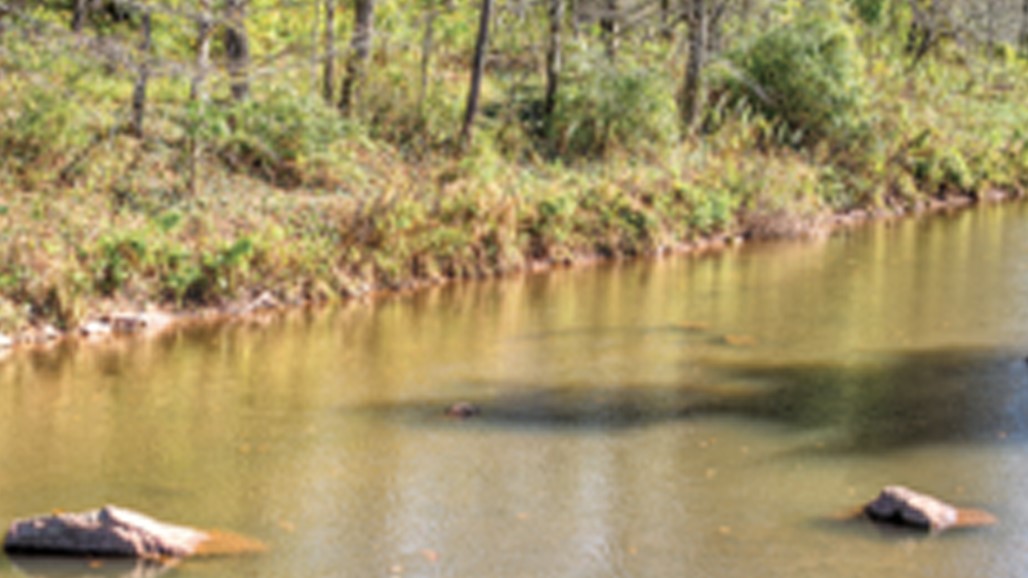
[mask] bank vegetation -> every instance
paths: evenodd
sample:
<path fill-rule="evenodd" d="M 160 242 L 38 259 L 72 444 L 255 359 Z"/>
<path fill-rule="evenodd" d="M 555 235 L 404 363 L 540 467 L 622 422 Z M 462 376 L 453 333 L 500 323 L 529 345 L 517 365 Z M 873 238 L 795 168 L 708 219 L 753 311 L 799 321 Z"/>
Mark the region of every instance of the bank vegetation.
<path fill-rule="evenodd" d="M 800 235 L 848 212 L 908 212 L 950 200 L 1021 195 L 1028 184 L 1028 0 L 395 0 L 0 0 L 0 332 L 14 332 L 47 323 L 68 331 L 106 310 L 153 305 L 179 310 L 222 306 L 269 294 L 280 302 L 323 301 L 462 278 L 491 276 L 590 258 L 646 255 L 684 249 L 707 238 Z"/>

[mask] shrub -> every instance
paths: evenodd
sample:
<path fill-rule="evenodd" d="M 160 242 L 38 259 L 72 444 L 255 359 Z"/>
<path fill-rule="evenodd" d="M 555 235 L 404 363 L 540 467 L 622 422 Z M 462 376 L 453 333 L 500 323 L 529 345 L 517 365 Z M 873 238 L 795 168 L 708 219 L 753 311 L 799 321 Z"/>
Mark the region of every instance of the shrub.
<path fill-rule="evenodd" d="M 854 135 L 861 124 L 865 98 L 865 79 L 863 63 L 851 29 L 834 10 L 800 18 L 781 25 L 760 36 L 747 48 L 733 55 L 732 59 L 741 72 L 741 76 L 727 81 L 728 89 L 736 99 L 745 100 L 759 112 L 782 125 L 780 136 L 791 145 L 808 145 L 826 139 L 840 144 Z"/>
<path fill-rule="evenodd" d="M 250 100 L 233 108 L 222 111 L 210 109 L 199 119 L 202 124 L 197 128 L 219 138 L 218 148 L 223 159 L 237 170 L 252 173 L 273 183 L 284 186 L 297 186 L 301 184 L 306 173 L 332 161 L 330 152 L 335 144 L 348 134 L 348 126 L 335 109 L 326 105 L 318 98 L 312 95 L 295 94 L 287 90 L 277 90 L 263 98 Z M 220 130 L 221 126 L 231 126 L 234 130 Z"/>
<path fill-rule="evenodd" d="M 678 122 L 674 99 L 674 90 L 669 80 L 656 71 L 630 65 L 612 66 L 607 60 L 587 55 L 571 60 L 558 97 L 554 117 L 549 129 L 549 136 L 557 154 L 575 157 L 603 156 L 616 149 L 644 150 L 673 142 L 678 136 Z"/>

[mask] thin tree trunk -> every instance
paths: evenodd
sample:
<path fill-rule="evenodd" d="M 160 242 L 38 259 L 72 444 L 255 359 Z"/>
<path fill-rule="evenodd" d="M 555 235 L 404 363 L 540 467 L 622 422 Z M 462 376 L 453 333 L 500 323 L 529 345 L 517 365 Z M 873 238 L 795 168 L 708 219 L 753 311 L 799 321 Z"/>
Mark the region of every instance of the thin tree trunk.
<path fill-rule="evenodd" d="M 74 0 L 73 13 L 70 29 L 74 32 L 78 33 L 82 31 L 89 12 L 89 0 Z"/>
<path fill-rule="evenodd" d="M 573 38 L 576 40 L 580 37 L 581 30 L 580 23 L 580 0 L 568 0 L 568 10 L 570 14 L 570 24 Z"/>
<path fill-rule="evenodd" d="M 484 74 L 486 52 L 489 40 L 489 28 L 494 0 L 482 0 L 478 33 L 476 42 L 465 114 L 459 140 L 461 151 L 466 150 L 471 143 L 473 124 L 478 111 L 481 86 L 481 82 Z"/>
<path fill-rule="evenodd" d="M 423 119 L 425 118 L 424 108 L 427 97 L 432 53 L 434 48 L 434 26 L 437 12 L 434 5 L 430 5 L 425 14 L 425 26 L 422 40 L 421 53 L 420 85 L 419 89 L 418 102 L 419 117 Z"/>
<path fill-rule="evenodd" d="M 345 115 L 350 116 L 359 104 L 361 93 L 366 75 L 367 65 L 371 50 L 374 21 L 374 0 L 355 0 L 355 16 L 354 28 L 351 40 L 351 53 L 347 61 L 346 71 L 342 86 L 339 108 Z"/>
<path fill-rule="evenodd" d="M 988 61 L 992 62 L 996 49 L 996 23 L 997 13 L 996 0 L 987 0 L 986 5 L 986 17 Z"/>
<path fill-rule="evenodd" d="M 213 26 L 210 0 L 199 0 L 200 13 L 197 19 L 197 48 L 194 72 L 190 89 L 190 100 L 206 100 L 206 94 L 203 86 L 210 66 L 210 49 Z"/>
<path fill-rule="evenodd" d="M 703 107 L 703 97 L 702 74 L 706 58 L 708 18 L 706 7 L 706 0 L 691 0 L 688 18 L 689 22 L 688 35 L 689 50 L 682 93 L 681 111 L 683 126 L 688 135 L 694 132 Z"/>
<path fill-rule="evenodd" d="M 237 101 L 245 100 L 249 95 L 250 88 L 248 74 L 250 62 L 250 53 L 248 37 L 245 23 L 246 19 L 246 5 L 248 0 L 226 0 L 226 15 L 227 25 L 225 33 L 225 45 L 228 58 L 228 68 L 230 79 L 230 86 L 232 97 Z"/>
<path fill-rule="evenodd" d="M 547 127 L 551 124 L 556 106 L 562 63 L 562 31 L 565 14 L 565 0 L 550 0 L 548 13 L 549 19 L 549 42 L 546 59 L 546 89 L 544 103 L 544 114 Z"/>
<path fill-rule="evenodd" d="M 197 47 L 195 69 L 191 84 L 190 95 L 190 100 L 197 103 L 201 109 L 206 105 L 207 97 L 206 91 L 204 86 L 210 65 L 210 49 L 213 26 L 211 8 L 211 0 L 199 0 L 199 7 L 200 13 L 197 20 Z M 189 155 L 188 186 L 190 193 L 194 197 L 199 194 L 202 177 L 200 165 L 203 152 L 203 144 L 197 126 L 189 140 Z"/>
<path fill-rule="evenodd" d="M 17 6 L 8 6 L 0 3 L 0 38 L 2 38 L 7 28 L 7 18 L 13 13 Z"/>
<path fill-rule="evenodd" d="M 674 24 L 677 19 L 673 13 L 672 6 L 672 0 L 660 0 L 660 19 L 659 34 L 662 39 L 666 41 L 672 40 Z"/>
<path fill-rule="evenodd" d="M 1028 0 L 1023 0 L 1022 5 L 1022 15 L 1021 28 L 1019 36 L 1019 43 L 1021 54 L 1026 58 L 1028 58 Z"/>
<path fill-rule="evenodd" d="M 138 74 L 133 93 L 132 102 L 132 115 L 131 128 L 133 135 L 140 139 L 144 138 L 144 122 L 147 86 L 150 74 L 150 52 L 152 44 L 152 19 L 149 10 L 144 9 L 142 16 L 142 39 L 139 49 L 139 59 Z"/>
<path fill-rule="evenodd" d="M 600 26 L 607 56 L 613 62 L 617 56 L 619 37 L 619 13 L 618 0 L 606 0 L 603 12 L 603 16 L 600 20 Z"/>
<path fill-rule="evenodd" d="M 727 11 L 729 0 L 722 0 L 712 6 L 707 7 L 708 14 L 707 19 L 707 51 L 705 57 L 705 61 L 712 55 L 716 55 L 721 52 L 723 47 L 722 26 L 723 19 Z"/>
<path fill-rule="evenodd" d="M 336 11 L 335 0 L 324 0 L 325 14 L 324 41 L 325 51 L 323 69 L 323 95 L 326 102 L 330 103 L 333 101 L 335 93 L 335 71 L 336 41 L 335 18 Z"/>

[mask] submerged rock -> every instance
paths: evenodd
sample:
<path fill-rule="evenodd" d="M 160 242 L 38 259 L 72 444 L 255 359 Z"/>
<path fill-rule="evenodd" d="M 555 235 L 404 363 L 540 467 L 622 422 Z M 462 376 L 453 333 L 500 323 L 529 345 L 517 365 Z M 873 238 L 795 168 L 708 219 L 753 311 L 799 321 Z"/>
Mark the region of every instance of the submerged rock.
<path fill-rule="evenodd" d="M 0 333 L 0 350 L 9 349 L 14 346 L 14 340 L 8 336 L 4 334 Z"/>
<path fill-rule="evenodd" d="M 106 506 L 98 510 L 79 513 L 61 513 L 18 520 L 12 523 L 4 539 L 4 550 L 11 553 L 30 554 L 50 554 L 153 559 L 176 558 L 205 554 L 223 554 L 262 551 L 263 545 L 254 540 L 226 533 L 208 532 L 193 528 L 165 523 L 133 511 L 113 506 Z"/>
<path fill-rule="evenodd" d="M 956 527 L 965 527 L 989 525 L 995 523 L 997 519 L 989 513 L 979 510 L 959 508 L 929 495 L 923 494 L 902 486 L 887 486 L 882 490 L 877 498 L 864 506 L 863 511 L 872 520 L 923 529 L 937 532 Z"/>
<path fill-rule="evenodd" d="M 172 321 L 171 317 L 163 313 L 152 311 L 147 312 L 129 313 L 125 312 L 112 314 L 108 320 L 103 320 L 108 322 L 114 333 L 125 334 L 131 334 L 140 333 L 144 331 L 151 332 L 158 331 L 168 326 Z"/>
<path fill-rule="evenodd" d="M 482 412 L 479 406 L 469 402 L 457 402 L 447 408 L 445 414 L 449 417 L 461 419 L 470 418 L 478 415 Z"/>

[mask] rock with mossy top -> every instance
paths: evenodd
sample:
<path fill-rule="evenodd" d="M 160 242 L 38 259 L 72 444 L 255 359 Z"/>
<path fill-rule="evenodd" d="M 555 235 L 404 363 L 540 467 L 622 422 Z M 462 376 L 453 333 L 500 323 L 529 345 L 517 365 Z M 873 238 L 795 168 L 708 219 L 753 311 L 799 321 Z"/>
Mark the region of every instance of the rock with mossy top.
<path fill-rule="evenodd" d="M 265 548 L 259 541 L 228 533 L 205 531 L 189 527 L 165 523 L 131 510 L 108 505 L 98 510 L 76 513 L 58 513 L 17 520 L 12 523 L 4 539 L 4 550 L 13 554 L 74 555 L 97 557 L 120 557 L 152 559 L 181 558 L 198 555 L 244 553 L 261 551 Z"/>

